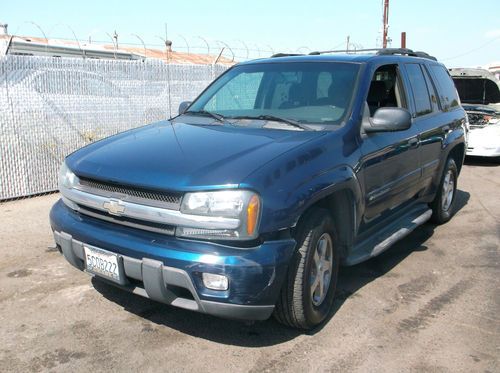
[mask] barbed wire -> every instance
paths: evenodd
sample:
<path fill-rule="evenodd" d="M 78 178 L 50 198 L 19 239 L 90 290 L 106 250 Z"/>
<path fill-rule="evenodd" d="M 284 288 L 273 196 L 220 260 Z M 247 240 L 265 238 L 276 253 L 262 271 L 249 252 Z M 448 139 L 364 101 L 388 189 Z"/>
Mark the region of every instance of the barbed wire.
<path fill-rule="evenodd" d="M 200 35 L 194 36 L 184 35 L 178 33 L 168 39 L 172 42 L 172 51 L 190 54 L 200 54 L 217 56 L 222 50 L 222 56 L 236 62 L 259 58 L 268 57 L 276 53 L 301 53 L 306 54 L 316 50 L 325 50 L 332 49 L 331 45 L 326 45 L 320 48 L 315 48 L 310 45 L 300 45 L 296 47 L 283 48 L 261 43 L 239 40 L 216 40 Z M 86 39 L 78 38 L 72 27 L 66 24 L 59 23 L 50 27 L 48 33 L 38 24 L 32 21 L 24 22 L 33 25 L 38 33 L 42 35 L 48 45 L 50 40 L 58 40 L 71 42 L 82 51 L 82 47 L 88 47 L 92 45 L 107 45 L 111 44 L 115 53 L 120 46 L 127 47 L 143 47 L 146 55 L 146 49 L 157 49 L 161 51 L 166 48 L 165 41 L 167 38 L 161 38 L 164 42 L 162 44 L 153 42 L 148 42 L 146 37 L 137 33 L 133 33 L 123 34 L 123 40 L 120 34 L 114 31 L 114 35 L 101 29 L 94 30 L 88 34 Z M 53 31 L 62 26 L 71 31 L 73 38 L 63 37 L 52 35 Z M 106 38 L 93 39 L 93 36 L 99 33 L 108 37 Z M 349 45 L 355 48 L 361 44 L 351 42 Z M 345 44 L 345 42 L 331 44 L 340 45 Z M 18 26 L 16 32 L 20 29 Z M 131 40 L 132 38 L 139 41 Z"/>

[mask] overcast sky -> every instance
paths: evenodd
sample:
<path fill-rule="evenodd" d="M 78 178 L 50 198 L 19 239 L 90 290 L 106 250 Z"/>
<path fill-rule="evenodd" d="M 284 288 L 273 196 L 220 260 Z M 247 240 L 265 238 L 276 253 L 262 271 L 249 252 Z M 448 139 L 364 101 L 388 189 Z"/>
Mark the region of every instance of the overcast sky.
<path fill-rule="evenodd" d="M 87 0 L 55 1 L 18 0 L 3 3 L 1 7 L 0 22 L 9 23 L 9 33 L 44 37 L 34 22 L 50 38 L 74 38 L 73 30 L 78 39 L 111 42 L 109 35 L 116 30 L 119 36 L 119 42 L 142 43 L 137 35 L 148 45 L 161 45 L 160 37 L 165 37 L 165 23 L 168 23 L 168 38 L 172 40 L 174 50 L 186 50 L 186 41 L 194 52 L 206 52 L 205 42 L 198 35 L 207 40 L 212 48 L 211 53 L 224 42 L 233 49 L 236 55 L 245 57 L 247 48 L 252 56 L 260 49 L 262 57 L 269 51 L 301 51 L 345 48 L 348 34 L 353 47 L 374 48 L 381 38 L 382 0 L 332 0 L 326 1 L 266 0 L 171 1 L 161 0 L 123 1 Z M 473 2 L 442 0 L 390 0 L 389 31 L 393 47 L 400 47 L 400 32 L 407 31 L 407 47 L 425 51 L 437 57 L 449 67 L 477 66 L 500 61 L 500 24 L 498 0 L 477 0 Z"/>

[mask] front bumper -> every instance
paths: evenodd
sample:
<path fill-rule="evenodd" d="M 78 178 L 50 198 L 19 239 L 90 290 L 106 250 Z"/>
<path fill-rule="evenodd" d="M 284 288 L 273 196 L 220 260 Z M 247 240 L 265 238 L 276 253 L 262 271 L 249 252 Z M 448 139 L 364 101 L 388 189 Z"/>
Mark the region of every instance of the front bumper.
<path fill-rule="evenodd" d="M 65 257 L 72 265 L 81 270 L 85 268 L 83 246 L 85 244 L 117 253 L 123 262 L 123 267 L 126 280 L 124 284 L 113 284 L 124 289 L 160 302 L 191 310 L 227 318 L 254 320 L 263 320 L 268 318 L 272 313 L 286 274 L 288 262 L 294 251 L 295 241 L 291 239 L 266 242 L 258 246 L 244 249 L 205 242 L 191 241 L 118 225 L 76 213 L 59 201 L 52 208 L 50 216 L 55 239 Z M 229 289 L 225 291 L 216 291 L 205 288 L 201 279 L 202 272 L 221 274 L 229 277 Z"/>
<path fill-rule="evenodd" d="M 472 146 L 471 147 L 470 142 L 466 152 L 467 157 L 468 156 L 487 157 L 500 157 L 500 146 L 498 147 L 490 147 Z"/>

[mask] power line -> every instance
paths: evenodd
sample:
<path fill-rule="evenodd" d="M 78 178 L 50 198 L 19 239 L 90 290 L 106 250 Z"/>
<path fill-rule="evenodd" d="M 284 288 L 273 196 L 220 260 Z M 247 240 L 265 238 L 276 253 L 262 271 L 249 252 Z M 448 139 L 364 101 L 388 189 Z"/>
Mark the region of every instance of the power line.
<path fill-rule="evenodd" d="M 444 61 L 455 59 L 473 53 L 478 50 L 483 48 L 488 45 L 497 40 L 500 39 L 500 36 L 497 37 L 485 43 L 478 47 L 463 53 L 458 55 L 442 59 L 439 60 Z"/>

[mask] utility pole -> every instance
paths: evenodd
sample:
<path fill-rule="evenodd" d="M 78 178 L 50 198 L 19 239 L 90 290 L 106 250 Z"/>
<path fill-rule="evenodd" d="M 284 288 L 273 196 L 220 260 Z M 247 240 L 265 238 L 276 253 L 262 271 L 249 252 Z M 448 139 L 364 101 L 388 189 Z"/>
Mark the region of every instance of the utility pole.
<path fill-rule="evenodd" d="M 387 48 L 388 30 L 389 7 L 389 0 L 384 0 L 383 19 L 383 48 Z"/>
<path fill-rule="evenodd" d="M 349 49 L 350 37 L 348 34 L 346 41 L 346 51 L 347 53 Z"/>
<path fill-rule="evenodd" d="M 115 48 L 118 49 L 118 35 L 115 29 L 113 36 L 113 38 L 115 42 Z"/>

